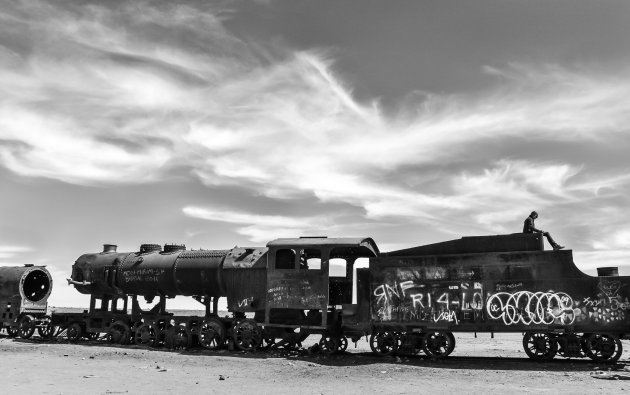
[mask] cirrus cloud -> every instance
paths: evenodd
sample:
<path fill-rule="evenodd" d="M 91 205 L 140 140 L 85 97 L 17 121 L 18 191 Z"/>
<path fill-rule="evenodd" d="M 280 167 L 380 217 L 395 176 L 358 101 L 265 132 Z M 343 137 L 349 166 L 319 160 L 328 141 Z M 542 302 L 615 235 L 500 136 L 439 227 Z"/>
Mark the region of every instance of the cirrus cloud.
<path fill-rule="evenodd" d="M 202 5 L 173 5 L 150 2 L 83 5 L 79 3 L 22 1 L 0 11 L 0 164 L 17 174 L 83 185 L 126 184 L 164 180 L 177 168 L 213 187 L 237 186 L 252 195 L 262 195 L 279 200 L 315 198 L 319 202 L 345 204 L 362 209 L 364 220 L 403 221 L 432 229 L 436 238 L 474 233 L 519 231 L 518 219 L 533 209 L 553 210 L 567 222 L 555 223 L 561 236 L 572 237 L 578 245 L 592 245 L 569 233 L 571 229 L 585 229 L 587 220 L 571 216 L 576 211 L 594 216 L 602 209 L 618 210 L 629 185 L 625 163 L 630 107 L 630 69 L 619 69 L 614 73 L 578 66 L 514 64 L 480 70 L 500 80 L 498 87 L 467 95 L 411 94 L 398 113 L 384 113 L 376 99 L 362 103 L 354 98 L 351 87 L 335 72 L 335 63 L 325 49 L 264 48 L 239 38 L 224 27 L 225 10 Z M 191 206 L 184 209 L 186 215 L 238 224 L 241 233 L 255 240 L 297 231 L 304 221 L 283 215 L 254 215 L 244 207 L 235 207 L 229 214 L 210 208 L 201 209 Z M 323 221 L 308 217 L 318 228 L 330 226 L 332 216 Z M 603 157 L 587 154 L 593 150 L 608 153 Z"/>

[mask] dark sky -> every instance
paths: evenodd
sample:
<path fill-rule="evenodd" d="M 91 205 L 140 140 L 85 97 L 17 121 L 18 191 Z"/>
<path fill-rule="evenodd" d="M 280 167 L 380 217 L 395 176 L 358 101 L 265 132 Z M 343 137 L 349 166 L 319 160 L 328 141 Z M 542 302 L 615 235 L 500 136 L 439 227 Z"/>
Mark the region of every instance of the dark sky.
<path fill-rule="evenodd" d="M 597 64 L 601 67 L 625 65 L 630 51 L 627 25 L 630 13 L 630 5 L 627 1 L 605 2 L 562 0 L 507 1 L 503 0 L 457 1 L 397 1 L 393 4 L 383 0 L 349 1 L 322 1 L 285 0 L 270 2 L 271 6 L 249 1 L 238 2 L 239 8 L 224 25 L 244 41 L 261 43 L 270 42 L 298 49 L 312 48 L 326 49 L 335 59 L 335 69 L 350 81 L 358 99 L 380 98 L 388 108 L 413 91 L 456 94 L 486 90 L 500 82 L 494 76 L 482 74 L 483 66 L 504 67 L 512 63 L 557 64 Z"/>
<path fill-rule="evenodd" d="M 519 232 L 524 218 L 534 209 L 541 213 L 537 224 L 573 250 L 577 266 L 591 274 L 597 266 L 619 266 L 623 274 L 630 254 L 630 228 L 628 224 L 630 92 L 630 1 L 533 1 L 196 1 L 178 3 L 162 1 L 6 1 L 0 2 L 0 264 L 46 263 L 55 276 L 54 305 L 75 305 L 87 302 L 63 284 L 73 261 L 82 253 L 100 250 L 102 243 L 116 243 L 122 251 L 135 251 L 141 243 L 185 243 L 188 247 L 220 249 L 241 245 L 263 245 L 274 238 L 313 235 L 374 237 L 383 251 L 469 236 Z"/>

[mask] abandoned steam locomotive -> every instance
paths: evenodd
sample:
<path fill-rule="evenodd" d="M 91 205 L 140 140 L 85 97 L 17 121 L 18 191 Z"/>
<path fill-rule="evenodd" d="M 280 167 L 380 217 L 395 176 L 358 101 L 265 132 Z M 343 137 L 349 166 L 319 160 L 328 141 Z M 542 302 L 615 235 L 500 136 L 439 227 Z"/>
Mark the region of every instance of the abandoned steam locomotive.
<path fill-rule="evenodd" d="M 274 240 L 265 247 L 235 248 L 228 250 L 186 250 L 184 246 L 145 244 L 136 252 L 119 253 L 114 245 L 105 245 L 102 252 L 83 255 L 74 263 L 69 281 L 79 292 L 90 295 L 90 308 L 82 313 L 42 313 L 52 286 L 49 275 L 43 267 L 19 268 L 32 274 L 6 276 L 7 267 L 0 270 L 0 307 L 3 313 L 0 325 L 7 328 L 10 334 L 30 338 L 36 327 L 43 338 L 63 334 L 71 341 L 103 335 L 111 342 L 125 344 L 130 342 L 175 348 L 198 346 L 214 349 L 228 345 L 245 351 L 265 347 L 290 347 L 298 345 L 309 335 L 321 334 L 319 345 L 324 352 L 345 351 L 349 338 L 355 341 L 367 334 L 373 352 L 379 355 L 422 352 L 433 357 L 447 357 L 455 347 L 453 332 L 524 332 L 523 347 L 529 358 L 547 360 L 557 355 L 565 357 L 587 357 L 599 361 L 615 362 L 622 353 L 621 339 L 627 337 L 630 327 L 628 292 L 630 277 L 616 275 L 616 268 L 600 268 L 598 278 L 583 274 L 573 263 L 571 251 L 545 251 L 540 234 L 514 234 L 507 235 L 470 237 L 396 251 L 381 253 L 372 238 L 336 238 L 314 237 Z M 175 296 L 190 296 L 205 306 L 204 316 L 175 316 L 166 309 L 166 300 Z M 229 316 L 218 316 L 219 298 L 226 298 Z M 358 259 L 367 259 L 370 267 L 354 269 Z M 138 297 L 155 306 L 142 310 Z"/>
<path fill-rule="evenodd" d="M 40 336 L 48 336 L 49 322 L 46 316 L 47 310 L 47 302 L 52 290 L 52 278 L 49 272 L 43 267 L 36 267 L 32 265 L 26 265 L 22 267 L 0 267 L 0 330 L 5 326 L 10 337 L 19 335 L 24 338 L 30 337 L 33 333 L 36 325 L 39 329 Z"/>

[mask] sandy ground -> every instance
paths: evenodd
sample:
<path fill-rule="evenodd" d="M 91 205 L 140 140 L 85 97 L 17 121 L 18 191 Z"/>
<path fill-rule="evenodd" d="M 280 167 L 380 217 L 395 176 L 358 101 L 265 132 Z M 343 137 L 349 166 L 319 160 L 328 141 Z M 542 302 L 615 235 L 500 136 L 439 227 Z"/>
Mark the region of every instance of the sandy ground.
<path fill-rule="evenodd" d="M 244 353 L 226 351 L 172 351 L 140 347 L 111 345 L 98 341 L 71 344 L 61 341 L 47 343 L 34 339 L 30 340 L 12 339 L 0 336 L 0 392 L 8 394 L 135 394 L 143 393 L 192 394 L 215 394 L 243 392 L 261 394 L 347 394 L 392 393 L 397 394 L 429 392 L 434 393 L 571 393 L 619 393 L 630 390 L 630 351 L 624 351 L 619 363 L 609 366 L 593 363 L 589 359 L 571 360 L 559 358 L 547 363 L 540 363 L 529 360 L 522 351 L 520 334 L 497 334 L 493 340 L 488 334 L 480 334 L 476 340 L 473 334 L 456 335 L 457 345 L 452 355 L 444 360 L 432 360 L 425 357 L 377 357 L 372 355 L 365 340 L 360 341 L 356 349 L 351 342 L 348 352 L 338 356 L 310 355 L 306 352 Z M 319 339 L 310 338 L 303 345 L 310 345 Z M 614 380 L 595 378 L 600 376 L 618 377 Z M 629 341 L 624 341 L 624 348 L 630 348 Z"/>

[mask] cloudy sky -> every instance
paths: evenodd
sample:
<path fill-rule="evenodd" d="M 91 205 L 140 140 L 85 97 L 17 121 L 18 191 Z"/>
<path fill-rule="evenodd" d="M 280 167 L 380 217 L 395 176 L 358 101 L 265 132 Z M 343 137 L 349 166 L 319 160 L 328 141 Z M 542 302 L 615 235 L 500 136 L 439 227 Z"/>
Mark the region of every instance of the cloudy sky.
<path fill-rule="evenodd" d="M 519 232 L 529 211 L 539 211 L 538 227 L 550 231 L 558 241 L 573 250 L 577 266 L 591 275 L 597 266 L 619 266 L 621 274 L 630 274 L 630 201 L 630 3 L 626 1 L 547 0 L 405 1 L 362 0 L 324 1 L 291 0 L 165 1 L 0 1 L 0 265 L 32 263 L 48 265 L 56 280 L 52 305 L 86 305 L 88 300 L 63 283 L 75 259 L 84 252 L 100 251 L 102 243 L 118 243 L 120 251 L 136 251 L 140 243 L 184 243 L 191 248 L 225 248 L 262 245 L 275 238 L 305 235 L 372 236 L 384 251 L 470 236 Z"/>

